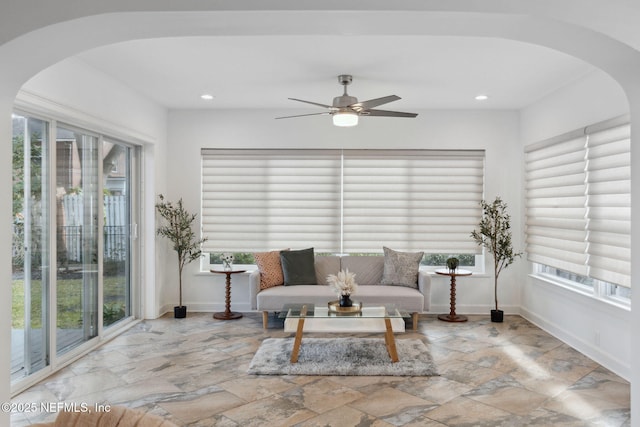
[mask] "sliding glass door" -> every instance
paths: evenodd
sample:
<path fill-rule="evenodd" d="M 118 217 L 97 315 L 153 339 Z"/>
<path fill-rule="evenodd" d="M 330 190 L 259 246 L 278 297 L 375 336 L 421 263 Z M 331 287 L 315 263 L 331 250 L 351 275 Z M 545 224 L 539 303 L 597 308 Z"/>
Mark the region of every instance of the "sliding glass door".
<path fill-rule="evenodd" d="M 57 314 L 56 345 L 57 353 L 61 354 L 97 336 L 98 332 L 98 301 L 99 223 L 101 200 L 99 177 L 99 138 L 82 131 L 58 125 L 56 136 L 56 247 L 57 263 L 56 290 Z"/>
<path fill-rule="evenodd" d="M 103 189 L 104 198 L 103 257 L 103 325 L 106 329 L 131 315 L 131 287 L 133 248 L 136 230 L 132 218 L 132 196 L 135 149 L 123 143 L 112 140 L 106 139 L 102 143 Z"/>
<path fill-rule="evenodd" d="M 136 242 L 138 167 L 139 148 L 86 130 L 17 112 L 13 117 L 13 199 L 11 372 L 14 389 L 20 389 L 33 381 L 29 376 L 39 372 L 43 376 L 47 367 L 54 369 L 78 351 L 87 350 L 106 329 L 113 333 L 136 314 L 134 309 L 139 282 L 135 280 L 139 257 Z"/>
<path fill-rule="evenodd" d="M 50 287 L 49 248 L 49 207 L 50 203 L 49 190 L 49 154 L 48 143 L 49 127 L 47 122 L 35 118 L 14 114 L 12 118 L 13 126 L 13 218 L 12 265 L 12 324 L 11 347 L 11 371 L 12 379 L 28 376 L 43 368 L 49 364 L 49 291 Z"/>

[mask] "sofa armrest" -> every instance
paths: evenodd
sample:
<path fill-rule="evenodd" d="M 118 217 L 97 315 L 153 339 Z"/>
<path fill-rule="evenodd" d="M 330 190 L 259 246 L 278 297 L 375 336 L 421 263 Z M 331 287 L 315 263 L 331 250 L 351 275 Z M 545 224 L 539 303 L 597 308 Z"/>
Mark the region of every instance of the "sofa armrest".
<path fill-rule="evenodd" d="M 249 278 L 249 289 L 251 309 L 253 310 L 257 310 L 257 295 L 260 291 L 260 274 L 259 270 L 255 270 L 250 273 Z"/>
<path fill-rule="evenodd" d="M 424 311 L 429 311 L 431 302 L 431 278 L 428 272 L 421 269 L 418 274 L 418 289 L 424 296 Z"/>

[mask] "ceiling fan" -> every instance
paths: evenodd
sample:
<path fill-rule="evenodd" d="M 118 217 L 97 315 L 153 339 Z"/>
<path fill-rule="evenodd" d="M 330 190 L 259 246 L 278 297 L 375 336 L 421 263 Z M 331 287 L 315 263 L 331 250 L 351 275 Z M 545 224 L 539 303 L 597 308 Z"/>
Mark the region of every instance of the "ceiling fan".
<path fill-rule="evenodd" d="M 374 109 L 375 107 L 401 99 L 399 96 L 393 95 L 383 97 L 360 102 L 356 97 L 350 96 L 347 92 L 347 86 L 352 83 L 352 75 L 340 75 L 338 78 L 339 83 L 344 86 L 344 92 L 342 96 L 334 97 L 332 105 L 328 105 L 294 98 L 287 99 L 327 108 L 329 110 L 324 112 L 278 117 L 275 119 L 281 119 L 307 116 L 328 114 L 332 116 L 334 125 L 345 127 L 358 125 L 358 116 L 375 116 L 415 118 L 418 114 Z"/>

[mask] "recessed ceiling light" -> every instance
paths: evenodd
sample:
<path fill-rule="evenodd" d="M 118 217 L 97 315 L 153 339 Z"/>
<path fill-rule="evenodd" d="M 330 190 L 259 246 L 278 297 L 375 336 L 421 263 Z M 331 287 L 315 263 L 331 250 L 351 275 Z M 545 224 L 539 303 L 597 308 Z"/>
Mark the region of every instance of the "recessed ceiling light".
<path fill-rule="evenodd" d="M 210 94 L 203 94 L 202 96 L 201 94 L 201 99 L 206 100 L 213 100 L 214 96 Z"/>
<path fill-rule="evenodd" d="M 475 100 L 482 101 L 487 100 L 489 98 L 488 95 L 480 94 L 475 97 Z"/>

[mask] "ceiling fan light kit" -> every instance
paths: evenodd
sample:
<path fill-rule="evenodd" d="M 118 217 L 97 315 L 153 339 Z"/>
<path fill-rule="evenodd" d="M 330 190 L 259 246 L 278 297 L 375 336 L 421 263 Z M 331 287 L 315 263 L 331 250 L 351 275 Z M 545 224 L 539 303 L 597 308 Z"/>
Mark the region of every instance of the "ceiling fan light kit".
<path fill-rule="evenodd" d="M 357 125 L 359 116 L 416 118 L 417 114 L 382 110 L 377 110 L 373 108 L 402 98 L 395 95 L 391 95 L 383 97 L 360 102 L 354 97 L 347 94 L 347 86 L 352 83 L 352 75 L 341 75 L 337 77 L 339 82 L 344 88 L 343 95 L 334 97 L 332 105 L 328 105 L 320 103 L 293 98 L 288 99 L 325 108 L 329 111 L 323 112 L 281 117 L 275 119 L 281 119 L 317 115 L 323 115 L 327 114 L 331 115 L 335 126 L 344 127 L 351 127 Z"/>
<path fill-rule="evenodd" d="M 332 115 L 333 125 L 340 127 L 350 127 L 358 125 L 358 115 L 352 112 L 348 111 L 338 111 Z"/>

